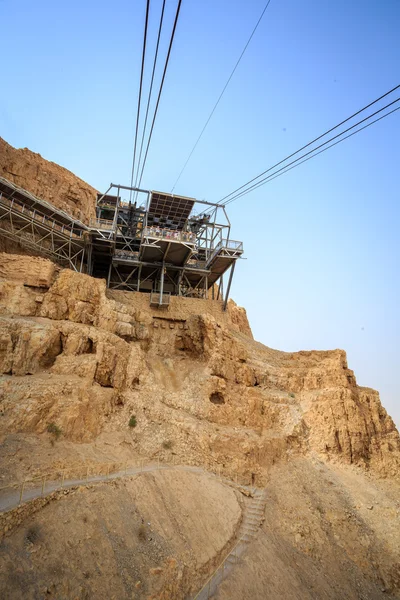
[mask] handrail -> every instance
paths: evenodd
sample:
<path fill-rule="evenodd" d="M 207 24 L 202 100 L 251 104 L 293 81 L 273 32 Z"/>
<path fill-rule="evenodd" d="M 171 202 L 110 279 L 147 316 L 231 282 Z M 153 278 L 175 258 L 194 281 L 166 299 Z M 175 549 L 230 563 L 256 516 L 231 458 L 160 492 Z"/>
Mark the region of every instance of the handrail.
<path fill-rule="evenodd" d="M 52 224 L 52 229 L 56 229 L 62 232 L 69 232 L 70 236 L 81 238 L 83 234 L 83 230 L 78 227 L 75 231 L 74 228 L 76 224 L 72 222 L 68 224 L 63 223 L 54 218 L 47 215 L 36 209 L 32 209 L 18 199 L 14 198 L 11 200 L 3 194 L 0 197 L 0 203 L 6 204 L 13 210 L 25 216 L 31 217 L 33 221 L 38 221 L 37 217 L 40 217 L 42 224 L 47 222 Z"/>
<path fill-rule="evenodd" d="M 138 260 L 139 256 L 139 252 L 137 251 L 131 251 L 127 250 L 115 249 L 114 254 L 117 257 L 129 259 L 134 260 Z"/>
<path fill-rule="evenodd" d="M 113 228 L 113 224 L 114 224 L 113 220 L 103 219 L 99 219 L 95 218 L 97 219 L 90 219 L 90 220 L 89 224 L 90 228 L 111 229 Z"/>
<path fill-rule="evenodd" d="M 144 233 L 145 236 L 157 239 L 166 239 L 172 241 L 179 241 L 193 244 L 196 243 L 197 238 L 195 233 L 168 229 L 169 228 L 147 227 Z"/>
<path fill-rule="evenodd" d="M 47 471 L 39 475 L 27 478 L 20 482 L 13 483 L 0 487 L 0 492 L 8 489 L 15 491 L 14 502 L 1 509 L 2 499 L 0 494 L 0 513 L 4 513 L 21 505 L 24 501 L 24 491 L 25 495 L 25 503 L 57 491 L 91 483 L 99 483 L 119 478 L 119 477 L 137 475 L 155 470 L 161 470 L 171 468 L 178 468 L 189 471 L 203 471 L 207 473 L 203 468 L 195 465 L 185 465 L 179 464 L 179 458 L 172 454 L 170 462 L 161 462 L 159 452 L 149 459 L 141 458 L 132 462 L 125 461 L 121 462 L 116 461 L 91 465 L 84 462 L 75 464 L 68 467 L 56 469 L 56 471 Z M 238 557 L 237 548 L 246 541 L 242 535 L 204 584 L 193 600 L 199 599 L 202 593 L 211 583 L 213 579 L 221 568 L 223 577 L 225 572 L 225 564 L 230 556 Z M 221 476 L 221 468 L 219 464 L 218 469 L 211 471 L 219 480 L 226 483 L 240 485 L 236 472 L 235 482 Z M 27 498 L 27 485 L 39 482 Z M 261 508 L 261 502 L 265 497 L 263 492 L 258 496 L 257 508 Z M 247 484 L 239 487 L 248 488 Z M 69 474 L 70 479 L 66 478 Z"/>
<path fill-rule="evenodd" d="M 224 577 L 225 565 L 229 557 L 233 555 L 237 560 L 237 550 L 240 544 L 246 543 L 243 535 L 236 543 L 231 550 L 227 553 L 225 557 L 215 570 L 213 572 L 199 591 L 193 599 L 194 600 L 198 600 L 203 592 L 208 588 L 207 599 L 210 597 L 210 591 L 211 583 L 214 578 L 222 566 L 222 580 Z M 257 508 L 260 509 L 261 502 L 263 498 L 263 493 L 258 498 L 257 504 Z"/>
<path fill-rule="evenodd" d="M 234 240 L 226 239 L 222 239 L 217 245 L 214 249 L 207 262 L 208 263 L 210 263 L 213 258 L 218 254 L 220 250 L 224 249 L 238 251 L 243 251 L 243 242 Z"/>

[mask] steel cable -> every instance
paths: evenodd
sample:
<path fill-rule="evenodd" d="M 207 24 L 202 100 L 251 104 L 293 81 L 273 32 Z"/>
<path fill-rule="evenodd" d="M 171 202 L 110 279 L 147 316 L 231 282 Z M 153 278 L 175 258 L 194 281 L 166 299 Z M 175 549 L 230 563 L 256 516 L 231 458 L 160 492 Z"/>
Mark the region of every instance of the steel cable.
<path fill-rule="evenodd" d="M 147 39 L 148 23 L 149 12 L 150 4 L 150 0 L 147 0 L 146 5 L 146 11 L 144 33 L 142 53 L 141 70 L 139 90 L 138 101 L 136 124 L 135 134 L 134 149 L 132 165 L 131 176 L 131 182 L 130 186 L 133 187 L 134 172 L 136 156 L 137 142 L 140 115 L 141 99 L 143 83 L 143 78 L 145 62 L 146 48 Z"/>
<path fill-rule="evenodd" d="M 233 196 L 239 191 L 245 188 L 250 184 L 260 178 L 288 160 L 303 150 L 307 148 L 341 126 L 369 108 L 396 90 L 400 88 L 400 84 L 399 84 L 375 100 L 353 114 L 349 117 L 339 123 L 305 145 L 271 167 L 267 169 L 230 193 L 223 197 L 220 201 L 221 202 L 226 199 L 229 199 L 226 204 L 230 203 L 230 196 Z M 341 135 L 349 130 L 346 130 L 338 135 Z M 374 116 L 375 113 L 369 116 Z M 320 146 L 314 149 L 314 150 L 319 148 Z M 290 165 L 286 165 L 284 168 Z M 256 185 L 261 182 L 257 182 Z"/>
<path fill-rule="evenodd" d="M 154 127 L 164 83 L 169 61 L 172 47 L 175 35 L 177 24 L 179 16 L 182 0 L 178 0 L 178 3 L 176 12 L 172 31 L 166 59 L 156 104 L 149 136 L 147 143 L 145 154 L 142 166 L 139 180 L 138 187 L 140 187 L 147 158 Z"/>
<path fill-rule="evenodd" d="M 180 172 L 171 190 L 171 194 L 173 192 L 193 154 L 205 131 L 230 82 L 255 33 L 269 5 L 271 0 L 268 0 L 259 18 L 238 59 L 215 104 L 201 131 Z"/>

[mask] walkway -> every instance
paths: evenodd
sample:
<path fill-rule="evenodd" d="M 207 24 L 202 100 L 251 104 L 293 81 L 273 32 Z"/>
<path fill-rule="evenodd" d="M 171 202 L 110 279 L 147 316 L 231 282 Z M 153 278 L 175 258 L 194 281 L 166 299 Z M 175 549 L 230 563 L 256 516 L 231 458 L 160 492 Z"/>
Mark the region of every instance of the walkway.
<path fill-rule="evenodd" d="M 72 479 L 47 480 L 43 478 L 39 484 L 26 490 L 23 483 L 14 488 L 10 486 L 0 490 L 0 512 L 8 511 L 22 504 L 38 498 L 47 496 L 53 492 L 59 490 L 72 488 L 77 486 L 103 482 L 147 472 L 152 472 L 160 470 L 179 470 L 210 475 L 211 474 L 200 467 L 170 465 L 157 463 L 126 468 L 112 473 L 96 475 Z M 266 502 L 264 491 L 235 483 L 230 480 L 216 476 L 222 483 L 238 489 L 247 490 L 252 494 L 252 498 L 245 507 L 243 519 L 237 537 L 237 541 L 234 547 L 196 595 L 192 596 L 192 600 L 208 600 L 216 593 L 219 585 L 229 574 L 238 562 L 249 544 L 255 537 L 263 521 Z"/>

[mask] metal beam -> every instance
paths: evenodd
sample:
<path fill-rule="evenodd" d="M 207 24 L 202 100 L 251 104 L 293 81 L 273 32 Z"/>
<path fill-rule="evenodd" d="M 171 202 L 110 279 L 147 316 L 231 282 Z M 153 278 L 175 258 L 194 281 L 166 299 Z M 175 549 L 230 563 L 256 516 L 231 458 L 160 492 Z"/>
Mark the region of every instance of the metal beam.
<path fill-rule="evenodd" d="M 160 307 L 162 304 L 163 295 L 164 283 L 164 271 L 165 269 L 164 264 L 161 269 L 160 285 L 159 302 Z"/>
<path fill-rule="evenodd" d="M 111 183 L 109 189 L 113 188 L 117 188 L 130 191 L 142 192 L 143 193 L 149 194 L 152 192 L 149 190 L 145 190 L 140 188 L 125 186 L 119 184 L 115 184 Z"/>
<path fill-rule="evenodd" d="M 236 262 L 237 261 L 233 262 L 230 272 L 230 273 L 227 290 L 225 298 L 225 301 L 223 309 L 225 312 L 226 310 L 229 297 L 230 289 L 233 276 L 235 268 Z"/>
<path fill-rule="evenodd" d="M 138 272 L 137 285 L 137 290 L 139 293 L 140 289 L 140 281 L 142 268 L 142 264 L 140 264 Z"/>

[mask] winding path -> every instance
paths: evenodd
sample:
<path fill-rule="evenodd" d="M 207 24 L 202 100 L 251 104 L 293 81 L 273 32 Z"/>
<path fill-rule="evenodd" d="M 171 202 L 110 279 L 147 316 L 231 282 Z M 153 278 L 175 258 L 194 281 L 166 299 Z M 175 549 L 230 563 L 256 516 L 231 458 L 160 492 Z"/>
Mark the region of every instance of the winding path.
<path fill-rule="evenodd" d="M 245 507 L 243 518 L 237 537 L 235 545 L 216 570 L 212 574 L 198 593 L 190 598 L 194 600 L 207 600 L 216 593 L 219 585 L 229 574 L 237 563 L 249 544 L 255 537 L 262 523 L 266 504 L 264 491 L 256 488 L 237 484 L 228 479 L 219 477 L 199 467 L 191 466 L 165 465 L 156 463 L 134 467 L 130 467 L 113 473 L 89 476 L 81 478 L 60 480 L 60 479 L 47 481 L 44 479 L 42 483 L 29 489 L 21 489 L 22 484 L 15 488 L 3 488 L 0 492 L 0 512 L 6 512 L 20 505 L 38 498 L 47 496 L 55 491 L 72 488 L 77 486 L 103 482 L 148 472 L 163 470 L 179 470 L 188 472 L 201 473 L 211 476 L 215 476 L 222 483 L 231 487 L 245 489 L 251 492 L 252 498 Z"/>
<path fill-rule="evenodd" d="M 10 487 L 5 489 L 9 491 L 0 490 L 0 512 L 8 511 L 22 504 L 40 497 L 44 497 L 55 491 L 71 488 L 92 483 L 99 483 L 113 480 L 128 476 L 136 475 L 141 473 L 150 472 L 161 470 L 182 470 L 192 472 L 198 472 L 210 474 L 199 467 L 183 466 L 174 466 L 159 464 L 150 464 L 145 466 L 132 467 L 108 474 L 95 475 L 81 478 L 69 479 L 62 480 L 60 479 L 46 481 L 44 487 L 42 483 L 36 486 L 24 490 L 21 503 L 21 487 L 22 483 L 14 489 Z"/>

